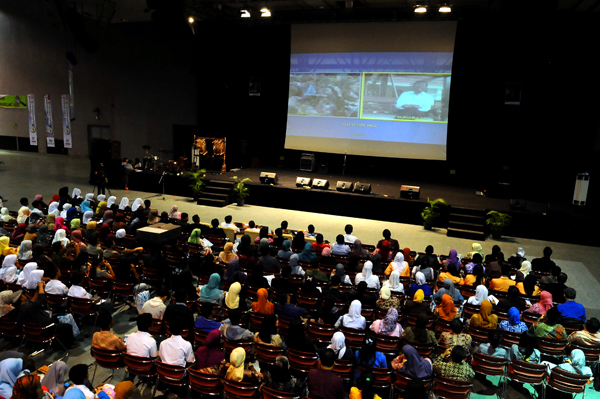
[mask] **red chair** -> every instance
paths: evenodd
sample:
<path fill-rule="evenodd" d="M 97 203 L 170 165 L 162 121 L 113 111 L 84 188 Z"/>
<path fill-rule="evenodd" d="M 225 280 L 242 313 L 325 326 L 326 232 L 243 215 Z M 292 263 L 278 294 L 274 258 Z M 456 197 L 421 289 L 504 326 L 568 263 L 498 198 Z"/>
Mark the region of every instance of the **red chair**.
<path fill-rule="evenodd" d="M 35 324 L 24 322 L 22 327 L 23 331 L 23 336 L 18 351 L 23 344 L 28 341 L 40 344 L 48 344 L 47 350 L 55 339 L 61 345 L 65 352 L 65 355 L 60 360 L 68 356 L 68 350 L 57 337 L 56 331 L 58 326 L 54 323 L 47 326 L 40 326 Z M 41 349 L 30 354 L 31 358 L 45 351 L 45 349 Z"/>
<path fill-rule="evenodd" d="M 539 336 L 536 340 L 536 344 L 538 349 L 542 355 L 552 356 L 556 357 L 560 357 L 564 355 L 565 348 L 567 343 L 567 339 L 560 339 L 540 338 Z"/>
<path fill-rule="evenodd" d="M 316 369 L 318 365 L 319 358 L 316 353 L 303 352 L 295 350 L 288 348 L 288 357 L 291 368 L 300 372 L 304 373 L 308 373 L 312 369 Z"/>
<path fill-rule="evenodd" d="M 204 343 L 206 339 L 209 332 L 204 331 L 197 328 L 194 328 L 194 339 L 198 347 L 204 345 Z"/>
<path fill-rule="evenodd" d="M 260 362 L 271 366 L 275 365 L 276 357 L 283 355 L 283 348 L 281 347 L 256 343 L 254 348 L 255 350 L 256 359 Z"/>
<path fill-rule="evenodd" d="M 582 374 L 568 372 L 557 367 L 554 367 L 550 373 L 550 378 L 548 382 L 548 386 L 559 391 L 564 392 L 568 394 L 575 395 L 582 393 L 585 399 L 585 390 L 588 380 L 593 376 L 581 375 Z"/>
<path fill-rule="evenodd" d="M 584 345 L 573 342 L 570 345 L 570 350 L 579 349 L 583 351 L 586 359 L 586 363 L 589 363 L 598 361 L 600 357 L 600 346 L 596 346 Z"/>
<path fill-rule="evenodd" d="M 414 379 L 398 371 L 396 371 L 394 388 L 396 392 L 400 393 L 400 397 L 406 389 L 407 385 Z M 422 379 L 424 387 L 428 388 L 433 381 L 433 377 Z"/>
<path fill-rule="evenodd" d="M 266 399 L 295 399 L 300 398 L 299 396 L 292 393 L 279 391 L 273 389 L 266 386 L 262 387 L 263 398 Z"/>
<path fill-rule="evenodd" d="M 392 336 L 377 334 L 376 337 L 377 337 L 376 346 L 377 350 L 385 355 L 390 357 L 394 357 L 398 356 L 399 350 L 400 338 Z"/>
<path fill-rule="evenodd" d="M 221 396 L 223 392 L 224 388 L 220 376 L 216 374 L 206 373 L 196 370 L 191 367 L 187 369 L 189 374 L 190 388 L 195 391 L 204 396 Z"/>
<path fill-rule="evenodd" d="M 95 360 L 95 367 L 91 382 L 93 384 L 98 365 L 99 367 L 110 369 L 112 373 L 102 382 L 104 383 L 114 375 L 114 371 L 122 368 L 126 367 L 123 357 L 122 351 L 110 350 L 96 347 L 92 346 L 91 349 L 92 355 Z"/>
<path fill-rule="evenodd" d="M 361 349 L 362 345 L 365 338 L 366 332 L 365 330 L 350 328 L 341 326 L 340 329 L 344 334 L 345 338 L 345 344 L 349 347 L 355 349 Z"/>
<path fill-rule="evenodd" d="M 234 349 L 241 347 L 246 351 L 246 356 L 253 352 L 253 344 L 254 344 L 252 340 L 231 340 L 227 338 L 223 338 L 224 342 L 223 343 L 223 348 L 226 355 L 229 356 Z"/>
<path fill-rule="evenodd" d="M 313 321 L 308 321 L 308 334 L 307 332 L 308 337 L 322 344 L 331 342 L 332 337 L 335 332 L 335 328 L 332 326 L 326 324 L 320 323 Z"/>
<path fill-rule="evenodd" d="M 159 380 L 168 385 L 176 386 L 181 387 L 188 385 L 189 381 L 188 374 L 185 367 L 170 365 L 166 363 L 156 360 L 155 362 L 157 374 L 157 378 L 153 392 L 152 397 L 153 399 L 155 396 Z M 188 386 L 188 393 L 186 397 L 189 397 L 189 392 L 190 388 Z"/>
<path fill-rule="evenodd" d="M 21 324 L 14 320 L 4 317 L 0 318 L 0 335 L 10 338 L 14 339 L 23 337 L 23 333 Z"/>
<path fill-rule="evenodd" d="M 153 318 L 152 320 L 152 324 L 148 332 L 150 334 L 153 336 L 162 337 L 162 336 L 166 336 L 166 330 L 163 322 L 162 319 L 157 319 Z"/>
<path fill-rule="evenodd" d="M 123 352 L 123 360 L 126 366 L 126 369 L 129 375 L 130 374 L 146 378 L 151 378 L 156 377 L 157 374 L 154 362 L 156 358 L 148 358 L 136 356 Z"/>
<path fill-rule="evenodd" d="M 545 364 L 538 364 L 515 360 L 509 364 L 507 372 L 507 378 L 520 383 L 527 383 L 533 385 L 541 385 L 542 389 L 541 399 L 545 397 L 545 386 L 547 367 Z"/>
<path fill-rule="evenodd" d="M 354 371 L 354 362 L 352 361 L 337 359 L 334 364 L 332 371 L 335 374 L 341 377 L 344 381 L 344 383 L 348 383 L 354 379 L 353 369 Z"/>
<path fill-rule="evenodd" d="M 477 373 L 488 376 L 499 376 L 501 382 L 503 377 L 505 378 L 504 383 L 501 388 L 500 397 L 504 399 L 506 390 L 506 370 L 508 362 L 506 359 L 487 355 L 480 353 L 473 353 L 472 369 Z"/>
<path fill-rule="evenodd" d="M 433 392 L 438 398 L 447 399 L 468 399 L 473 385 L 473 381 L 466 381 L 451 379 L 439 376 L 434 379 L 433 388 Z"/>
<path fill-rule="evenodd" d="M 49 309 L 54 313 L 65 313 L 68 309 L 69 306 L 68 301 L 68 297 L 59 295 L 50 294 L 46 293 L 46 301 Z"/>
<path fill-rule="evenodd" d="M 259 386 L 254 385 L 235 381 L 226 379 L 222 379 L 222 381 L 227 398 L 237 399 L 238 398 L 253 398 L 257 391 L 258 393 Z"/>

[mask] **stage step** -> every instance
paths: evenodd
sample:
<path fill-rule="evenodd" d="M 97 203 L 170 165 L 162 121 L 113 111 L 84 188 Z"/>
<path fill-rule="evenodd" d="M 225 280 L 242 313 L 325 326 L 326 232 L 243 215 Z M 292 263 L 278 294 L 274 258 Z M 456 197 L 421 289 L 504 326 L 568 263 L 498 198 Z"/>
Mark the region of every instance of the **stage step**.
<path fill-rule="evenodd" d="M 450 213 L 449 216 L 448 220 L 451 221 L 462 223 L 467 223 L 471 224 L 484 225 L 485 223 L 485 217 L 479 216 L 468 215 L 462 214 Z"/>
<path fill-rule="evenodd" d="M 229 199 L 229 193 L 220 193 L 206 192 L 206 191 L 202 193 L 201 198 L 212 199 L 216 199 L 226 201 L 230 200 Z"/>
<path fill-rule="evenodd" d="M 200 205 L 212 206 L 217 207 L 223 207 L 227 206 L 230 202 L 220 199 L 214 199 L 201 197 L 197 200 L 197 204 Z"/>
<path fill-rule="evenodd" d="M 485 240 L 486 236 L 484 232 L 461 229 L 448 227 L 447 232 L 447 236 L 452 237 L 472 239 L 481 240 L 479 241 Z"/>
<path fill-rule="evenodd" d="M 233 188 L 234 182 L 232 181 L 210 180 L 206 180 L 207 186 L 216 187 L 220 187 L 224 188 L 231 189 Z"/>
<path fill-rule="evenodd" d="M 466 215 L 484 217 L 484 219 L 486 215 L 486 211 L 481 209 L 468 208 L 464 207 L 460 207 L 452 206 L 451 211 L 452 214 L 462 215 Z"/>
<path fill-rule="evenodd" d="M 473 231 L 485 232 L 485 226 L 480 223 L 466 223 L 453 220 L 448 222 L 448 227 L 451 228 L 466 230 Z"/>
<path fill-rule="evenodd" d="M 219 207 L 223 207 L 229 205 L 233 196 L 233 190 L 234 184 L 233 182 L 214 180 L 205 180 L 206 185 L 205 186 L 203 192 L 197 202 L 198 205 L 203 205 Z"/>

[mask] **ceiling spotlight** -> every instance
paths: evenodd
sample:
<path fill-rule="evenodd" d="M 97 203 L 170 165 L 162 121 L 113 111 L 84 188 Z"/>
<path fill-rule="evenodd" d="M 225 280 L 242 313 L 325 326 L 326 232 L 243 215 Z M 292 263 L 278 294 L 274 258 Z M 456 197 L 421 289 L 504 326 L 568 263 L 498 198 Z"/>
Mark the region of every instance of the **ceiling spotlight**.
<path fill-rule="evenodd" d="M 242 10 L 240 11 L 241 13 L 241 17 L 244 18 L 250 18 L 251 16 L 248 10 Z"/>
<path fill-rule="evenodd" d="M 269 9 L 265 7 L 260 10 L 261 12 L 261 17 L 271 17 L 271 13 Z"/>
<path fill-rule="evenodd" d="M 441 13 L 450 13 L 452 11 L 450 6 L 446 5 L 448 4 L 443 4 L 445 5 L 440 6 L 438 11 Z"/>
<path fill-rule="evenodd" d="M 191 15 L 188 19 L 188 22 L 191 24 L 193 24 L 195 20 Z"/>
<path fill-rule="evenodd" d="M 417 5 L 414 10 L 415 13 L 426 13 L 427 11 L 427 7 L 423 5 Z"/>

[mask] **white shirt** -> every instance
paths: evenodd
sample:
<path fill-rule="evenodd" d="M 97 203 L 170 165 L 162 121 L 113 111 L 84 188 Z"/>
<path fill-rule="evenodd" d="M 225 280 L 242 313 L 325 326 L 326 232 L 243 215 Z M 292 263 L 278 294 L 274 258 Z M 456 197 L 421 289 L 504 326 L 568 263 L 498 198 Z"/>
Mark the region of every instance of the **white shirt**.
<path fill-rule="evenodd" d="M 65 393 L 74 388 L 76 388 L 80 389 L 87 399 L 94 399 L 96 396 L 84 385 L 73 385 L 66 390 Z"/>
<path fill-rule="evenodd" d="M 222 222 L 221 225 L 223 227 L 227 227 L 235 229 L 236 232 L 240 232 L 240 230 L 235 224 L 231 223 Z"/>
<path fill-rule="evenodd" d="M 47 294 L 66 296 L 69 291 L 68 287 L 59 280 L 50 280 L 46 285 L 44 290 Z"/>
<path fill-rule="evenodd" d="M 185 340 L 180 335 L 174 335 L 160 343 L 159 356 L 162 361 L 168 364 L 182 367 L 186 367 L 186 361 L 190 363 L 195 362 L 195 359 L 191 343 Z"/>
<path fill-rule="evenodd" d="M 127 353 L 136 356 L 148 358 L 149 357 L 157 357 L 157 345 L 155 339 L 147 332 L 139 331 L 130 335 L 127 339 L 126 345 L 126 349 Z"/>
<path fill-rule="evenodd" d="M 418 111 L 426 112 L 430 110 L 434 104 L 434 100 L 433 96 L 425 92 L 424 91 L 418 94 L 415 94 L 414 91 L 406 91 L 401 94 L 398 99 L 396 104 L 396 108 L 402 109 L 403 105 L 419 105 Z"/>
<path fill-rule="evenodd" d="M 345 234 L 344 237 L 344 241 L 347 243 L 354 243 L 357 239 L 357 237 L 350 234 Z"/>
<path fill-rule="evenodd" d="M 84 288 L 76 285 L 72 285 L 68 292 L 68 296 L 72 297 L 92 299 L 92 295 L 88 293 L 87 292 Z"/>
<path fill-rule="evenodd" d="M 336 244 L 338 243 L 331 245 L 331 253 L 335 255 L 345 255 L 351 252 L 351 250 L 349 246 L 344 244 Z"/>

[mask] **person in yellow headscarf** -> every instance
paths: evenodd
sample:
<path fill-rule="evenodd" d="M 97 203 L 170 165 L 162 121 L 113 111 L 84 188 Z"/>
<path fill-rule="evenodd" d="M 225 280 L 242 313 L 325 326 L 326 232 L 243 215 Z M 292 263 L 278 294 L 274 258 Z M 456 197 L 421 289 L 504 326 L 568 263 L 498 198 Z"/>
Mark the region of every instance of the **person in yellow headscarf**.
<path fill-rule="evenodd" d="M 492 305 L 488 300 L 484 300 L 480 306 L 480 313 L 472 316 L 470 320 L 470 325 L 475 326 L 491 329 L 497 329 L 498 319 L 497 315 L 492 314 Z"/>
<path fill-rule="evenodd" d="M 45 224 L 49 227 L 50 230 L 54 230 L 56 216 L 53 214 L 49 214 L 46 216 L 46 220 Z"/>
<path fill-rule="evenodd" d="M 405 305 L 405 311 L 407 314 L 412 313 L 425 313 L 430 316 L 431 312 L 431 308 L 429 303 L 424 302 L 424 292 L 422 289 L 418 289 L 414 295 L 412 300 L 408 300 Z"/>
<path fill-rule="evenodd" d="M 96 214 L 101 215 L 106 211 L 107 207 L 107 202 L 105 201 L 100 201 L 96 210 Z"/>
<path fill-rule="evenodd" d="M 128 399 L 131 397 L 135 390 L 134 385 L 131 381 L 122 381 L 116 385 L 114 389 L 115 393 L 115 399 Z"/>
<path fill-rule="evenodd" d="M 238 309 L 240 305 L 240 301 L 239 294 L 241 290 L 241 284 L 238 282 L 233 282 L 230 287 L 225 298 L 225 305 L 230 309 Z"/>
<path fill-rule="evenodd" d="M 0 237 L 0 254 L 5 256 L 18 253 L 18 249 L 10 247 L 9 244 L 10 240 L 9 237 L 3 236 L 4 237 Z"/>
<path fill-rule="evenodd" d="M 238 347 L 231 352 L 229 363 L 225 363 L 221 369 L 220 373 L 225 379 L 240 382 L 258 385 L 262 384 L 263 376 L 255 370 L 253 365 L 249 364 L 247 368 L 245 368 L 245 361 L 246 353 L 244 349 L 240 347 Z"/>
<path fill-rule="evenodd" d="M 238 259 L 237 255 L 233 253 L 233 243 L 229 242 L 224 245 L 224 249 L 219 255 L 219 260 L 224 263 L 228 263 L 233 259 Z"/>
<path fill-rule="evenodd" d="M 86 230 L 84 233 L 85 238 L 89 241 L 91 238 L 91 237 L 96 235 L 97 222 L 95 221 L 89 221 L 86 226 Z"/>

